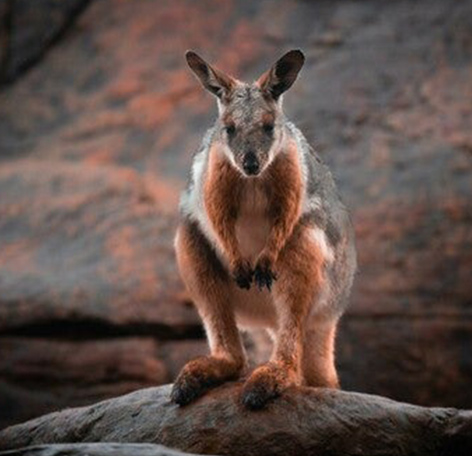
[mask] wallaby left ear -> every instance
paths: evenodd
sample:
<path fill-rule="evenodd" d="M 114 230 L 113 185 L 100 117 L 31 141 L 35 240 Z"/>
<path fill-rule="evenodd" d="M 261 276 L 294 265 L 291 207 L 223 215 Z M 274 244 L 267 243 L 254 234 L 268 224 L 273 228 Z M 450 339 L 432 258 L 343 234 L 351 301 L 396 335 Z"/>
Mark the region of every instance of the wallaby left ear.
<path fill-rule="evenodd" d="M 257 82 L 263 91 L 267 92 L 276 100 L 293 85 L 304 63 L 305 59 L 304 54 L 299 50 L 291 50 L 284 55 L 265 73 L 259 78 Z"/>
<path fill-rule="evenodd" d="M 213 67 L 193 51 L 187 51 L 185 55 L 188 64 L 190 68 L 200 81 L 205 88 L 214 95 L 223 100 L 228 96 L 235 85 L 236 84 L 234 78 L 219 70 Z"/>

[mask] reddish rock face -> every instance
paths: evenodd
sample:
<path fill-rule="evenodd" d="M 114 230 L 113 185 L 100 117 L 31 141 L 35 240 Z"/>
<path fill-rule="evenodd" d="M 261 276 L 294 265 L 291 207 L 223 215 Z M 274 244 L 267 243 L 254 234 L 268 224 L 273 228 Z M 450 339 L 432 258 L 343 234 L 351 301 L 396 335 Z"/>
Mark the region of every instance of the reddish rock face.
<path fill-rule="evenodd" d="M 90 0 L 44 0 L 40 2 L 33 0 L 5 0 L 0 3 L 0 84 L 12 82 L 41 58 L 68 28 L 73 20 L 88 4 Z"/>
<path fill-rule="evenodd" d="M 472 406 L 471 304 L 472 251 L 471 126 L 472 116 L 472 3 L 426 0 L 413 3 L 391 2 L 379 7 L 369 1 L 311 2 L 194 2 L 186 0 L 115 2 L 104 0 L 92 3 L 78 21 L 36 67 L 0 94 L 0 333 L 0 351 L 5 355 L 0 366 L 0 423 L 8 424 L 69 404 L 80 404 L 154 382 L 169 381 L 185 360 L 206 350 L 197 315 L 188 303 L 173 260 L 172 239 L 177 220 L 177 195 L 183 187 L 194 150 L 217 112 L 212 99 L 199 86 L 185 66 L 183 52 L 190 47 L 198 50 L 217 65 L 243 79 L 255 79 L 285 50 L 298 46 L 306 52 L 307 63 L 298 82 L 285 97 L 286 111 L 331 166 L 347 205 L 352 209 L 359 255 L 359 269 L 351 307 L 339 331 L 338 362 L 344 387 L 428 405 Z M 80 369 L 62 353 L 76 353 L 88 366 L 121 365 L 113 388 L 98 373 L 89 390 L 79 378 Z M 118 349 L 134 354 L 136 367 L 124 362 Z M 258 361 L 267 356 L 268 344 L 254 353 Z M 116 337 L 118 345 L 112 347 L 102 339 Z M 96 342 L 97 355 L 84 359 Z M 139 372 L 131 383 L 129 371 Z"/>
<path fill-rule="evenodd" d="M 95 325 L 115 325 L 118 334 L 126 329 L 125 325 L 146 324 L 158 335 L 161 325 L 163 334 L 167 331 L 177 331 L 176 336 L 196 329 L 199 324 L 191 306 L 185 300 L 175 264 L 172 242 L 176 223 L 175 208 L 178 196 L 168 187 L 161 189 L 159 183 L 148 182 L 133 170 L 122 167 L 102 167 L 62 160 L 41 160 L 35 159 L 14 160 L 4 163 L 0 171 L 1 213 L 0 229 L 3 243 L 0 272 L 3 279 L 1 284 L 0 331 L 13 332 L 20 328 L 63 322 L 87 323 L 91 333 Z M 60 326 L 53 331 L 62 332 Z"/>

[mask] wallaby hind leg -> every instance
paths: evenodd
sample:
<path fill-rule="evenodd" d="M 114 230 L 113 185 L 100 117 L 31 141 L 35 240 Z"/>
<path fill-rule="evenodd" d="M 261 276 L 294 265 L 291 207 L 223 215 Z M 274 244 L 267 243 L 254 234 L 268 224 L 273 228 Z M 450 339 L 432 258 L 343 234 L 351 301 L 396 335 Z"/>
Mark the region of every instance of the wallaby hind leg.
<path fill-rule="evenodd" d="M 306 333 L 305 337 L 303 353 L 303 372 L 305 383 L 309 386 L 318 387 L 339 388 L 339 382 L 335 366 L 334 347 L 337 323 L 337 319 L 326 320 L 310 322 L 309 328 Z"/>
<path fill-rule="evenodd" d="M 172 400 L 181 405 L 187 404 L 202 394 L 209 388 L 230 379 L 238 377 L 246 363 L 244 351 L 228 293 L 230 289 L 230 277 L 206 239 L 196 224 L 188 222 L 181 225 L 178 230 L 176 240 L 177 259 L 181 275 L 204 323 L 210 345 L 211 355 L 198 358 L 187 363 L 182 370 L 174 384 L 171 396 Z"/>

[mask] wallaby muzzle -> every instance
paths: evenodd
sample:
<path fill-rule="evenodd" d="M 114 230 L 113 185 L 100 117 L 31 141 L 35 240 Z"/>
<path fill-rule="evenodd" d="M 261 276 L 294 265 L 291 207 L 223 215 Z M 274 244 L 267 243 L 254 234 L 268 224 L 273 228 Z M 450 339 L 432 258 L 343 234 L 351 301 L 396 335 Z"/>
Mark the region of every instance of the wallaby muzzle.
<path fill-rule="evenodd" d="M 259 174 L 260 168 L 259 162 L 254 152 L 247 152 L 243 160 L 243 167 L 244 171 L 247 175 L 251 175 L 254 176 Z"/>

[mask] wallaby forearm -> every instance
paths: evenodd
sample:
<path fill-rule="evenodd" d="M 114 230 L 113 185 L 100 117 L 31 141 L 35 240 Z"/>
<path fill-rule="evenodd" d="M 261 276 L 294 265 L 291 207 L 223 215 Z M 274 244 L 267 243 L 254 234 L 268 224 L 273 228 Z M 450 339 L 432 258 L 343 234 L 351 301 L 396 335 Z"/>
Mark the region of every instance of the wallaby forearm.
<path fill-rule="evenodd" d="M 302 191 L 303 191 L 302 179 L 298 164 L 296 161 L 295 150 L 291 149 L 292 145 L 290 144 L 286 155 L 278 161 L 274 163 L 270 181 L 270 211 L 271 229 L 265 247 L 261 253 L 261 257 L 270 259 L 272 264 L 276 262 L 280 252 L 291 235 L 295 226 L 300 218 L 301 212 Z"/>
<path fill-rule="evenodd" d="M 272 227 L 269 238 L 268 239 L 266 245 L 260 255 L 262 257 L 269 259 L 274 264 L 277 260 L 280 252 L 289 238 L 298 220 L 298 214 L 294 212 L 291 217 L 276 221 Z"/>
<path fill-rule="evenodd" d="M 221 246 L 225 253 L 230 266 L 235 266 L 237 262 L 241 259 L 241 255 L 239 251 L 235 227 L 236 220 L 232 213 L 231 209 L 223 206 L 222 201 L 218 201 L 219 198 L 213 198 L 207 202 L 207 211 L 212 215 L 210 218 L 210 222 Z"/>
<path fill-rule="evenodd" d="M 215 153 L 211 153 L 209 171 L 205 184 L 204 198 L 205 206 L 208 217 L 220 244 L 226 254 L 230 267 L 233 268 L 242 260 L 238 245 L 236 234 L 236 224 L 238 213 L 238 190 L 237 181 L 238 177 L 236 173 L 227 162 L 218 158 Z"/>

